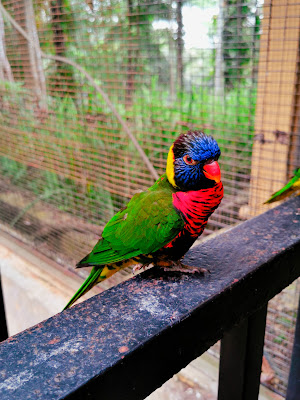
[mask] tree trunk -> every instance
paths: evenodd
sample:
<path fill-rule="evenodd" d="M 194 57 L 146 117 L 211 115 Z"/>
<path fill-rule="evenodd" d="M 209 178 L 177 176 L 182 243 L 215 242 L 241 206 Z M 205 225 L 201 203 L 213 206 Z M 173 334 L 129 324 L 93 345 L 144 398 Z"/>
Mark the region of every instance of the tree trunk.
<path fill-rule="evenodd" d="M 29 43 L 27 43 L 29 59 L 30 63 L 31 74 L 33 79 L 33 88 L 35 92 L 37 98 L 39 102 L 44 107 L 46 103 L 46 82 L 43 67 L 39 41 L 35 20 L 34 10 L 33 7 L 32 0 L 24 0 L 24 14 L 25 18 L 26 30 L 34 46 Z"/>
<path fill-rule="evenodd" d="M 134 64 L 134 56 L 133 43 L 132 41 L 133 37 L 132 28 L 133 18 L 131 14 L 133 14 L 133 0 L 127 0 L 128 16 L 128 35 L 127 60 L 127 73 L 126 86 L 125 103 L 126 107 L 130 107 L 133 101 L 134 83 L 134 75 L 135 71 Z"/>
<path fill-rule="evenodd" d="M 215 81 L 214 83 L 215 95 L 222 97 L 224 94 L 224 72 L 223 49 L 223 29 L 224 23 L 223 4 L 223 0 L 219 0 L 219 12 L 217 22 L 217 41 L 215 57 Z"/>
<path fill-rule="evenodd" d="M 5 37 L 4 23 L 2 14 L 0 11 L 0 80 L 5 81 L 13 82 L 14 80 L 10 65 L 6 54 Z"/>
<path fill-rule="evenodd" d="M 177 28 L 177 41 L 176 39 L 177 45 L 177 81 L 179 89 L 182 90 L 183 88 L 183 49 L 184 45 L 183 40 L 183 30 L 182 9 L 182 2 L 183 1 L 179 0 L 177 2 L 176 14 Z"/>
<path fill-rule="evenodd" d="M 13 10 L 14 18 L 19 25 L 26 31 L 30 38 L 31 44 L 21 35 L 17 33 L 19 48 L 23 50 L 20 54 L 20 62 L 24 72 L 23 78 L 25 82 L 25 86 L 33 90 L 40 108 L 46 109 L 46 82 L 43 67 L 39 41 L 35 20 L 35 18 L 32 0 L 16 0 L 13 4 Z"/>
<path fill-rule="evenodd" d="M 61 20 L 63 13 L 63 1 L 61 0 L 52 0 L 50 3 L 50 7 L 52 20 L 53 34 L 53 44 L 55 48 L 55 51 L 56 55 L 61 56 L 65 56 L 66 52 L 66 47 L 64 33 Z"/>
<path fill-rule="evenodd" d="M 50 9 L 52 21 L 53 35 L 53 43 L 55 50 L 55 55 L 66 57 L 67 49 L 65 34 L 66 28 L 63 27 L 63 23 L 62 19 L 65 18 L 64 13 L 64 0 L 50 0 Z M 56 60 L 57 79 L 54 86 L 61 89 L 64 88 L 65 90 L 64 92 L 60 92 L 66 95 L 71 95 L 75 87 L 74 82 L 73 70 L 71 66 L 62 63 Z M 67 21 L 71 24 L 72 24 L 72 21 Z"/>
<path fill-rule="evenodd" d="M 175 83 L 176 76 L 175 63 L 175 56 L 174 41 L 172 33 L 172 31 L 168 31 L 169 52 L 169 76 L 170 74 L 169 83 L 170 99 L 172 103 L 174 101 L 176 96 Z"/>

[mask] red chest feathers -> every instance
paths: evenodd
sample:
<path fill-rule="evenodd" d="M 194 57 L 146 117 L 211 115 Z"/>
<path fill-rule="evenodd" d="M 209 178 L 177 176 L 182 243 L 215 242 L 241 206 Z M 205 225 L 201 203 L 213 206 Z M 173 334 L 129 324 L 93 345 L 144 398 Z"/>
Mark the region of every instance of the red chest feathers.
<path fill-rule="evenodd" d="M 210 216 L 219 205 L 223 197 L 223 186 L 221 182 L 210 188 L 197 191 L 179 192 L 173 193 L 173 204 L 175 208 L 182 216 L 185 222 L 184 229 L 188 231 L 192 237 L 198 237 L 204 229 Z"/>

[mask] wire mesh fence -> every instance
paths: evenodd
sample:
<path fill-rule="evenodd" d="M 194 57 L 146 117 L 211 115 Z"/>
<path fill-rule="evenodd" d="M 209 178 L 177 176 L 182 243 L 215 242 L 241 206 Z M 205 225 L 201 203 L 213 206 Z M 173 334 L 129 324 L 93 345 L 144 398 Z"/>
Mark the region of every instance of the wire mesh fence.
<path fill-rule="evenodd" d="M 133 194 L 150 186 L 154 177 L 129 135 L 134 136 L 158 174 L 163 174 L 169 147 L 176 136 L 191 129 L 201 129 L 217 138 L 222 151 L 220 162 L 225 193 L 221 206 L 211 217 L 206 234 L 239 222 L 267 209 L 263 204 L 270 194 L 284 184 L 294 168 L 300 166 L 299 113 L 299 56 L 300 2 L 284 0 L 197 0 L 186 1 L 117 0 L 56 0 L 46 1 L 4 0 L 0 6 L 0 118 L 1 124 L 0 147 L 0 220 L 3 228 L 69 268 L 90 250 L 106 222 Z M 270 303 L 266 343 L 267 358 L 275 374 L 272 386 L 282 394 L 285 390 L 291 350 L 296 306 L 291 306 L 299 291 L 295 285 Z"/>

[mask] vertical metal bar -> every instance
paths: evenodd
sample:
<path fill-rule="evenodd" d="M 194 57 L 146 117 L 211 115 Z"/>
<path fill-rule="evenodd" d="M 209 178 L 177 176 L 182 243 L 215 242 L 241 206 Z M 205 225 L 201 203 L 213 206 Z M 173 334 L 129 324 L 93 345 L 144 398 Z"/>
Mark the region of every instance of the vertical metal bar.
<path fill-rule="evenodd" d="M 0 342 L 8 338 L 8 333 L 6 321 L 4 303 L 2 291 L 1 278 L 1 268 L 0 270 Z"/>
<path fill-rule="evenodd" d="M 254 400 L 258 398 L 259 390 L 261 369 L 263 350 L 267 308 L 267 304 L 247 319 L 243 321 L 229 332 L 226 332 L 221 342 L 221 350 L 219 374 L 219 379 L 218 400 Z"/>
<path fill-rule="evenodd" d="M 247 353 L 244 374 L 244 385 L 243 400 L 251 400 L 258 399 L 259 393 L 261 370 L 263 354 L 266 320 L 268 304 L 266 304 L 254 314 L 248 318 Z"/>
<path fill-rule="evenodd" d="M 243 372 L 246 355 L 246 345 L 247 337 L 248 319 L 242 321 L 239 325 L 235 327 L 230 331 L 225 333 L 221 343 L 219 375 L 218 400 L 235 400 L 242 399 L 243 390 L 244 370 Z"/>
<path fill-rule="evenodd" d="M 294 340 L 292 357 L 287 390 L 286 400 L 298 400 L 300 395 L 300 296 L 299 298 L 298 310 L 297 317 Z"/>

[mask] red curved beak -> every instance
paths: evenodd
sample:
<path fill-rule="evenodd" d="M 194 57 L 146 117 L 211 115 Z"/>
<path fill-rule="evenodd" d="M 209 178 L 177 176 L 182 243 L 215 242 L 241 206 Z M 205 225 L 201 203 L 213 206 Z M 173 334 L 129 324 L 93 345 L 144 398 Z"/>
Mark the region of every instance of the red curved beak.
<path fill-rule="evenodd" d="M 205 164 L 203 168 L 203 172 L 205 176 L 209 179 L 213 180 L 217 183 L 219 183 L 221 179 L 221 173 L 219 165 L 217 161 L 215 161 L 209 164 Z"/>

